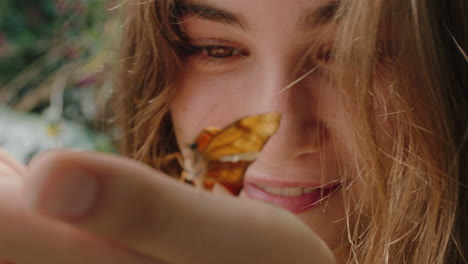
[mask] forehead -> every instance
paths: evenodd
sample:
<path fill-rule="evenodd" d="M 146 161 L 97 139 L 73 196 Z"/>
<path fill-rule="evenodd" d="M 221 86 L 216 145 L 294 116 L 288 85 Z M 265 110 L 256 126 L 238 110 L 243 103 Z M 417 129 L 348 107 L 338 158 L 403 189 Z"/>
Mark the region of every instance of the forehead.
<path fill-rule="evenodd" d="M 282 26 L 290 28 L 292 25 L 299 30 L 306 31 L 315 26 L 329 23 L 334 17 L 340 1 L 334 0 L 257 0 L 253 1 L 249 0 L 187 0 L 179 2 L 179 7 L 184 15 L 195 15 L 198 17 L 234 26 L 244 30 L 253 30 L 257 26 L 267 25 L 274 26 Z"/>

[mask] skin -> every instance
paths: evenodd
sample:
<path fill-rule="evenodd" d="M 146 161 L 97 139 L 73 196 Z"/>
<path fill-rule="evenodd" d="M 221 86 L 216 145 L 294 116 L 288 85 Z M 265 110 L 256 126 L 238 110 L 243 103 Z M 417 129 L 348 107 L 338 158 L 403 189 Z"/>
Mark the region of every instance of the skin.
<path fill-rule="evenodd" d="M 261 0 L 252 2 L 248 0 L 204 0 L 195 2 L 216 8 L 242 18 L 243 26 L 215 21 L 202 16 L 188 15 L 182 24 L 184 32 L 190 39 L 190 44 L 201 48 L 186 58 L 186 70 L 183 80 L 177 88 L 171 111 L 178 143 L 182 150 L 191 142 L 202 128 L 209 126 L 223 127 L 235 120 L 250 115 L 268 112 L 278 112 L 282 114 L 281 125 L 278 132 L 272 137 L 246 174 L 246 182 L 259 183 L 265 186 L 278 187 L 284 186 L 297 187 L 326 184 L 340 178 L 339 166 L 349 161 L 350 146 L 340 143 L 347 141 L 345 131 L 350 129 L 344 118 L 344 107 L 335 102 L 339 93 L 326 79 L 333 62 L 328 61 L 292 87 L 285 89 L 292 81 L 316 66 L 313 61 L 300 64 L 309 47 L 324 40 L 332 31 L 332 26 L 313 24 L 304 29 L 300 18 L 326 4 L 325 0 Z M 337 259 L 342 258 L 345 226 L 345 212 L 341 190 L 325 202 L 296 216 L 318 234 L 335 253 Z M 223 46 L 222 50 L 210 48 L 210 46 Z M 243 191 L 240 197 L 250 199 Z M 299 65 L 298 74 L 293 75 Z M 219 58 L 216 54 L 225 54 Z"/>

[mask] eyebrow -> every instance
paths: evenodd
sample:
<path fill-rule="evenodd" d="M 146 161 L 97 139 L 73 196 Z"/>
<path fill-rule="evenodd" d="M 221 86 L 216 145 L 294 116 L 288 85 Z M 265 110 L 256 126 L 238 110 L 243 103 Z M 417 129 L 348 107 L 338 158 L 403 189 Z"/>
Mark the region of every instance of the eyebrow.
<path fill-rule="evenodd" d="M 212 21 L 237 27 L 243 29 L 247 29 L 247 25 L 246 20 L 243 16 L 227 11 L 221 9 L 209 4 L 183 1 L 178 3 L 176 7 L 177 11 L 180 16 L 193 15 Z"/>
<path fill-rule="evenodd" d="M 230 12 L 209 4 L 189 1 L 177 1 L 176 8 L 177 8 L 177 12 L 180 16 L 195 15 L 208 20 L 237 27 L 245 30 L 248 28 L 246 20 L 243 16 Z M 305 32 L 314 26 L 322 26 L 331 23 L 335 18 L 340 2 L 339 0 L 331 0 L 333 1 L 328 1 L 324 4 L 318 7 L 316 7 L 305 13 L 299 20 L 299 24 Z"/>
<path fill-rule="evenodd" d="M 333 0 L 327 2 L 324 4 L 305 13 L 305 14 L 300 20 L 301 27 L 305 30 L 314 26 L 330 24 L 333 20 L 337 19 L 337 12 L 339 8 L 340 4 L 340 0 Z"/>

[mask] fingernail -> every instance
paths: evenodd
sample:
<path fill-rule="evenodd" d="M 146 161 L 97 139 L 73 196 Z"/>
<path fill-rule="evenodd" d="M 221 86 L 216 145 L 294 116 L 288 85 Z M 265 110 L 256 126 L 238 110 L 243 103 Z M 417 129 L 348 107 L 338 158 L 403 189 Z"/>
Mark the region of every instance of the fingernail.
<path fill-rule="evenodd" d="M 95 203 L 97 197 L 98 185 L 96 178 L 84 171 L 74 171 L 66 175 L 61 175 L 56 177 L 43 184 L 44 188 L 42 188 L 37 204 L 38 209 L 43 212 L 52 216 L 63 218 L 75 218 L 83 215 L 88 212 Z"/>

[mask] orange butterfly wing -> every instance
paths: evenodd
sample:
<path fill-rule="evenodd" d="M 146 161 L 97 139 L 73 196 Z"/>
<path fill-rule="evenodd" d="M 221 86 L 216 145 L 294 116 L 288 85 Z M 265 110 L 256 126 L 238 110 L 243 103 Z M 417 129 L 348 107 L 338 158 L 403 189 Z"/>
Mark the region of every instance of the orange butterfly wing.
<path fill-rule="evenodd" d="M 245 172 L 252 161 L 226 162 L 214 161 L 210 161 L 207 166 L 206 177 L 204 181 L 204 188 L 210 190 L 212 189 L 215 183 L 219 183 L 229 190 L 232 194 L 237 195 L 239 194 L 243 186 L 243 181 Z"/>
<path fill-rule="evenodd" d="M 208 127 L 206 128 L 205 128 L 200 132 L 195 141 L 197 151 L 203 151 L 213 138 L 213 137 L 221 131 L 220 129 L 212 127 Z"/>
<path fill-rule="evenodd" d="M 222 130 L 212 129 L 214 128 L 204 129 L 199 135 L 195 143 L 196 150 L 207 163 L 204 177 L 204 187 L 211 190 L 215 183 L 220 183 L 230 190 L 234 194 L 238 194 L 242 188 L 244 174 L 249 165 L 255 160 L 258 154 L 269 139 L 278 129 L 280 121 L 280 114 L 276 113 L 261 114 L 263 115 L 250 116 L 239 120 L 229 125 Z"/>
<path fill-rule="evenodd" d="M 242 154 L 249 153 L 259 153 L 270 137 L 275 133 L 279 126 L 280 118 L 280 114 L 276 113 L 261 114 L 263 115 L 250 116 L 239 120 L 226 127 L 215 135 L 201 152 L 208 161 L 213 160 L 221 160 L 224 158 L 238 156 L 242 159 Z"/>

